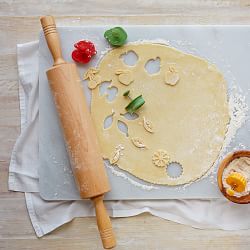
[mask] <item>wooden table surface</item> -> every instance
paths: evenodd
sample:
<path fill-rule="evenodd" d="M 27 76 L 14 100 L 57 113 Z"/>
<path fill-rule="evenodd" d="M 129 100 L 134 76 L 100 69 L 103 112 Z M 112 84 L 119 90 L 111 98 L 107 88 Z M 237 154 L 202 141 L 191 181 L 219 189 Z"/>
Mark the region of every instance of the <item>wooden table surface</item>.
<path fill-rule="evenodd" d="M 23 193 L 8 192 L 7 181 L 10 156 L 14 143 L 20 131 L 20 117 L 18 97 L 16 54 L 16 44 L 26 42 L 37 39 L 37 35 L 40 28 L 39 15 L 51 14 L 56 16 L 58 25 L 69 25 L 116 24 L 241 24 L 250 24 L 250 0 L 244 0 L 178 0 L 174 1 L 168 0 L 126 0 L 121 1 L 109 0 L 63 0 L 59 1 L 55 0 L 0 0 L 0 249 L 14 250 L 19 249 L 41 249 L 45 250 L 54 249 L 69 249 L 73 250 L 80 249 L 102 249 L 96 226 L 95 218 L 79 218 L 63 226 L 41 239 L 37 239 L 32 228 L 26 209 Z M 117 249 L 230 249 L 249 249 L 250 239 L 250 230 L 228 232 L 219 230 L 200 230 L 168 221 L 146 214 L 130 218 L 111 219 L 117 238 Z"/>

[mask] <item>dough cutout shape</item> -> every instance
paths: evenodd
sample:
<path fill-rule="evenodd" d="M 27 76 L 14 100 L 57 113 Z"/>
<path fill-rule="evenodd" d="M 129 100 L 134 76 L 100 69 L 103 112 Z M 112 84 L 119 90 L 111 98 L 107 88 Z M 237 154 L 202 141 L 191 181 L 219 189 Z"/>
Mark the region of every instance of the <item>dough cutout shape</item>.
<path fill-rule="evenodd" d="M 222 147 L 230 117 L 227 98 L 227 86 L 223 76 L 214 65 L 201 58 L 187 54 L 165 45 L 153 43 L 129 44 L 109 51 L 101 60 L 97 69 L 90 68 L 91 73 L 85 72 L 85 78 L 89 79 L 89 86 L 92 90 L 91 113 L 97 132 L 104 159 L 108 159 L 113 164 L 139 178 L 150 183 L 166 185 L 179 185 L 189 183 L 202 177 L 213 165 L 217 158 Z M 136 113 L 134 119 L 128 119 L 125 108 L 130 100 L 122 95 L 127 89 L 134 98 L 141 94 L 145 100 L 145 104 Z M 113 87 L 117 89 L 116 97 L 110 102 L 105 95 L 101 95 L 98 85 L 103 82 L 110 82 L 109 88 Z M 145 64 L 150 60 L 156 60 L 158 57 L 160 61 L 160 71 L 150 75 L 145 69 Z M 169 163 L 179 163 L 182 169 L 180 176 L 176 177 L 169 176 L 166 170 Z M 137 62 L 132 66 L 125 64 L 121 56 L 131 51 L 135 53 L 138 58 Z M 123 133 L 117 125 L 119 121 L 127 126 L 127 132 Z M 104 120 L 112 115 L 112 123 L 104 129 Z"/>

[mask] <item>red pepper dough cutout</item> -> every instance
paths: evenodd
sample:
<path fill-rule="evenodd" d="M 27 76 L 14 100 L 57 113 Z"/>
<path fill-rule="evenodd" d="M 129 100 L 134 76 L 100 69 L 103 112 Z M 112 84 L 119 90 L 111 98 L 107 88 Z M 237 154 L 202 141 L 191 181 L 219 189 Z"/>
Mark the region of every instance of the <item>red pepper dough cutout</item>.
<path fill-rule="evenodd" d="M 78 42 L 73 46 L 76 48 L 72 53 L 72 58 L 75 62 L 85 64 L 89 62 L 94 55 L 96 55 L 97 52 L 93 43 L 89 41 L 85 40 L 83 40 Z"/>

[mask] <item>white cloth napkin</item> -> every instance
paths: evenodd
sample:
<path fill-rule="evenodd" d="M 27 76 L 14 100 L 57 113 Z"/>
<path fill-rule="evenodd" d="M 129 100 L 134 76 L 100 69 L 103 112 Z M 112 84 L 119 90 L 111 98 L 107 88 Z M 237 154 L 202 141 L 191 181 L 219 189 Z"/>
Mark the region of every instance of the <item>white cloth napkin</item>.
<path fill-rule="evenodd" d="M 35 231 L 38 237 L 42 236 L 76 217 L 81 217 L 94 216 L 94 210 L 90 201 L 62 201 L 48 202 L 42 199 L 39 194 L 38 181 L 38 120 L 39 116 L 38 97 L 38 41 L 17 45 L 17 57 L 19 80 L 19 92 L 21 116 L 21 134 L 17 140 L 12 153 L 9 171 L 9 189 L 13 191 L 25 192 L 26 203 L 30 218 Z M 110 201 L 105 203 L 111 217 L 124 217 L 133 216 L 144 212 L 148 212 L 156 216 L 179 223 L 202 229 L 210 228 L 229 230 L 250 229 L 250 204 L 246 205 L 240 205 L 229 202 L 225 199 L 218 199 L 216 200 L 171 200 L 149 201 Z"/>

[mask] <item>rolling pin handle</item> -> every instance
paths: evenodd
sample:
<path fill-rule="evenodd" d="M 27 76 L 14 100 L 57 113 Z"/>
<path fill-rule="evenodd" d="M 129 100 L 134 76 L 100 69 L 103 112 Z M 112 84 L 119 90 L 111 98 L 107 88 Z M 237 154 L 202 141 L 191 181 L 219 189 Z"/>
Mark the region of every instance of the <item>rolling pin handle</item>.
<path fill-rule="evenodd" d="M 61 47 L 59 38 L 56 27 L 55 21 L 53 17 L 51 16 L 44 16 L 40 18 L 40 20 L 43 30 L 47 43 L 49 49 L 51 53 L 54 60 L 54 66 L 66 63 L 63 59 L 62 56 Z"/>
<path fill-rule="evenodd" d="M 94 203 L 96 213 L 96 217 L 97 223 L 101 238 L 103 246 L 106 249 L 110 249 L 115 247 L 116 243 L 115 237 L 113 231 L 110 219 L 103 202 L 104 195 L 101 195 L 93 198 L 91 198 Z"/>

